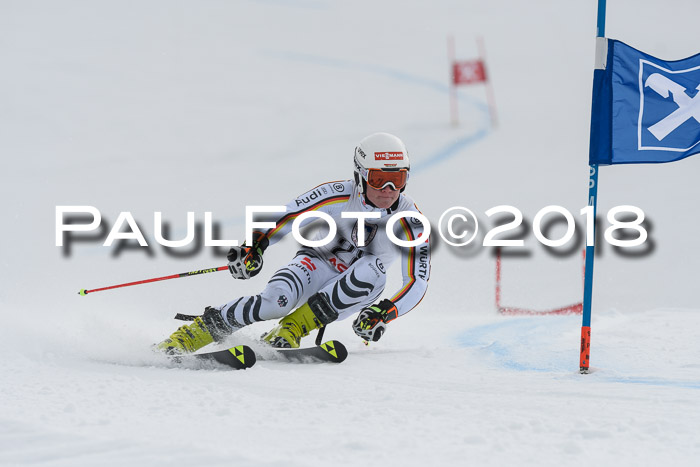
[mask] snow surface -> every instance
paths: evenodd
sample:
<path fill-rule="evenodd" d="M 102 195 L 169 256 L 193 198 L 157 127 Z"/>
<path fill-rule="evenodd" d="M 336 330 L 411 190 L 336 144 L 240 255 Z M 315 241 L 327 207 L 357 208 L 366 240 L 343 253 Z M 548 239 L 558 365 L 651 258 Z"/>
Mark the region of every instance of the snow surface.
<path fill-rule="evenodd" d="M 697 302 L 698 157 L 666 165 L 603 167 L 600 175 L 599 212 L 624 203 L 642 207 L 650 220 L 650 253 L 627 257 L 602 242 L 596 261 L 592 337 L 592 374 L 578 375 L 579 316 L 498 317 L 494 305 L 494 259 L 487 247 L 455 248 L 436 240 L 429 293 L 417 309 L 392 324 L 383 340 L 365 348 L 344 322 L 329 327 L 326 336 L 345 341 L 351 356 L 340 366 L 261 362 L 246 372 L 188 370 L 168 367 L 150 353 L 149 346 L 175 330 L 174 313 L 194 313 L 259 289 L 296 247 L 290 238 L 268 251 L 262 276 L 238 283 L 223 272 L 81 296 L 76 291 L 224 264 L 211 250 L 177 259 L 158 246 L 116 252 L 95 242 L 75 243 L 68 257 L 55 244 L 56 205 L 97 206 L 110 227 L 121 211 L 131 211 L 153 244 L 153 212 L 159 211 L 183 237 L 186 211 L 212 212 L 224 238 L 242 238 L 245 205 L 281 204 L 323 181 L 350 178 L 353 145 L 369 133 L 388 130 L 405 139 L 414 166 L 408 190 L 434 225 L 449 206 L 468 206 L 488 228 L 487 209 L 503 204 L 516 205 L 530 222 L 539 209 L 555 203 L 577 215 L 587 201 L 587 154 L 596 13 L 596 1 L 324 1 L 0 1 L 0 193 L 2 216 L 0 268 L 3 357 L 0 362 L 0 465 L 372 465 L 696 465 L 700 450 L 700 306 Z M 663 59 L 679 59 L 699 52 L 698 2 L 610 0 L 606 34 Z M 546 310 L 581 300 L 580 249 L 557 259 L 528 234 L 524 256 L 503 259 L 503 305 Z M 458 58 L 477 56 L 476 36 L 483 35 L 498 112 L 498 127 L 491 127 L 483 86 L 459 90 L 460 127 L 449 125 L 446 36 L 454 33 Z M 239 333 L 238 342 L 251 342 L 270 326 L 261 322 Z"/>

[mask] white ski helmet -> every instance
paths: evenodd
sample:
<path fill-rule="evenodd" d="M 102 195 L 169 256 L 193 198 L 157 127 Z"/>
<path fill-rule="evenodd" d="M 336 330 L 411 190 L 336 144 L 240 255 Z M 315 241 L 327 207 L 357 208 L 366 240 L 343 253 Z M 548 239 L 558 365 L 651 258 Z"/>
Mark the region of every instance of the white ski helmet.
<path fill-rule="evenodd" d="M 362 194 L 366 194 L 367 184 L 376 189 L 380 189 L 389 186 L 395 190 L 404 191 L 410 169 L 410 163 L 405 144 L 397 137 L 387 133 L 376 133 L 364 138 L 355 149 L 354 159 L 355 171 L 355 181 L 358 185 Z"/>

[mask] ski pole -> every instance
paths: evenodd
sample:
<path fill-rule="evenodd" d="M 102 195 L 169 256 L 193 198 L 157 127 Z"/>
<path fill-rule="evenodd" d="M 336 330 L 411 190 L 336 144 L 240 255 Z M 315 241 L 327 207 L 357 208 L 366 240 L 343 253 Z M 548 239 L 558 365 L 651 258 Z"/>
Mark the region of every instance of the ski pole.
<path fill-rule="evenodd" d="M 165 276 L 161 277 L 126 283 L 101 288 L 91 289 L 82 289 L 77 293 L 82 296 L 92 293 L 106 290 L 124 287 L 153 282 L 192 276 L 214 272 L 228 270 L 228 266 L 214 267 L 216 268 L 203 269 Z"/>

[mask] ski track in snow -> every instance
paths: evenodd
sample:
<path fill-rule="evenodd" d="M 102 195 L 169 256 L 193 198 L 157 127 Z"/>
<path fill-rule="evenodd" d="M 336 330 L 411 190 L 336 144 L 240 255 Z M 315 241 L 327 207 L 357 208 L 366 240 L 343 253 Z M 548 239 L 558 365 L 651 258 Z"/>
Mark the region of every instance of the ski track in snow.
<path fill-rule="evenodd" d="M 525 372 L 565 372 L 571 369 L 573 353 L 569 349 L 571 341 L 575 339 L 571 331 L 580 320 L 580 316 L 540 316 L 536 317 L 509 317 L 497 322 L 474 327 L 459 336 L 457 340 L 461 346 L 479 351 L 496 366 L 509 370 Z M 611 374 L 607 371 L 602 372 L 593 368 L 591 374 L 601 381 L 613 383 L 639 384 L 657 386 L 670 386 L 689 389 L 700 389 L 700 380 L 679 380 L 618 374 Z M 553 351 L 544 358 L 532 359 L 532 349 L 541 345 L 552 333 L 568 337 L 562 342 L 562 350 Z M 661 310 L 656 312 L 651 312 L 646 316 L 659 317 L 667 321 L 674 312 L 668 310 Z M 595 346 L 592 351 L 598 361 L 602 355 L 595 355 L 602 352 L 605 359 L 609 358 L 609 352 L 604 348 L 597 351 Z M 614 366 L 624 370 L 628 362 L 617 360 Z M 683 366 L 689 370 L 700 368 L 700 365 L 689 363 Z M 675 352 L 684 352 L 683 346 L 679 346 L 676 350 L 666 357 L 672 360 Z M 652 334 L 655 328 L 645 323 L 645 328 Z M 625 347 L 629 349 L 634 348 L 634 342 L 629 342 Z M 684 315 L 679 319 L 684 322 Z"/>
<path fill-rule="evenodd" d="M 327 334 L 347 343 L 350 354 L 345 363 L 301 365 L 263 360 L 247 371 L 179 369 L 166 364 L 136 343 L 117 352 L 97 348 L 95 342 L 78 339 L 78 349 L 67 351 L 59 339 L 24 354 L 19 344 L 0 364 L 1 373 L 13 376 L 0 384 L 4 407 L 0 422 L 0 465 L 115 465 L 129 461 L 141 465 L 165 465 L 176 461 L 221 465 L 268 465 L 281 462 L 297 465 L 370 465 L 424 465 L 431 462 L 461 463 L 466 459 L 479 465 L 519 463 L 525 465 L 587 465 L 591 462 L 691 465 L 692 453 L 700 452 L 700 442 L 696 440 L 698 380 L 682 380 L 682 374 L 698 374 L 691 355 L 678 362 L 677 353 L 691 342 L 692 333 L 681 329 L 691 316 L 688 311 L 660 310 L 639 313 L 636 334 L 643 335 L 667 324 L 679 339 L 660 348 L 641 348 L 634 337 L 623 335 L 631 319 L 618 313 L 602 313 L 596 319 L 595 372 L 579 376 L 575 348 L 577 316 L 506 317 L 487 320 L 483 317 L 447 316 L 438 323 L 407 320 L 393 327 L 386 341 L 363 346 L 346 327 L 329 327 Z M 615 352 L 618 347 L 644 355 L 646 365 Z M 237 343 L 250 343 L 255 337 L 252 331 L 235 339 Z M 658 373 L 655 379 L 640 376 L 646 367 Z M 669 442 L 678 448 L 671 452 L 666 449 Z M 635 445 L 633 452 L 618 447 Z"/>

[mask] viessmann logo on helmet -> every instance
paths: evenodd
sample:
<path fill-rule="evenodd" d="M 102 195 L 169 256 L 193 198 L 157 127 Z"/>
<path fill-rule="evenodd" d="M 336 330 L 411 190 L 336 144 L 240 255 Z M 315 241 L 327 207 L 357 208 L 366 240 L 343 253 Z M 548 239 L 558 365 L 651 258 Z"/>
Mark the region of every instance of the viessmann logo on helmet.
<path fill-rule="evenodd" d="M 374 153 L 375 157 L 375 160 L 403 160 L 404 156 L 403 157 L 403 152 L 376 152 Z"/>

